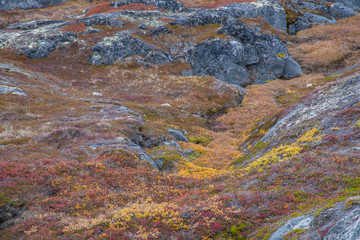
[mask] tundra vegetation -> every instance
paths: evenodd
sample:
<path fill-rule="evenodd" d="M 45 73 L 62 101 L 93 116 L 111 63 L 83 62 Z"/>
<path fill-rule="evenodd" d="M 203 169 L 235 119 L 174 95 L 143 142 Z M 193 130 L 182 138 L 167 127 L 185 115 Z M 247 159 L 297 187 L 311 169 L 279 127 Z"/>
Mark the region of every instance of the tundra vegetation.
<path fill-rule="evenodd" d="M 0 1 L 0 239 L 359 239 L 356 217 L 360 211 L 360 36 L 358 32 L 360 25 L 358 1 L 228 0 L 131 0 L 123 1 L 77 0 L 44 2 L 45 1 Z M 342 225 L 346 220 L 353 228 Z"/>

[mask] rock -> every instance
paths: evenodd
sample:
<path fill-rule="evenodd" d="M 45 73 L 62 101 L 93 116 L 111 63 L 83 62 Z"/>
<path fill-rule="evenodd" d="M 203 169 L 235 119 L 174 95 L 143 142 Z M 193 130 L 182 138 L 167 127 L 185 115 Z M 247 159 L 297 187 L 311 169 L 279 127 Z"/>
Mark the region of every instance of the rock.
<path fill-rule="evenodd" d="M 85 136 L 85 133 L 79 129 L 75 128 L 66 128 L 68 129 L 63 129 L 54 131 L 44 136 L 40 137 L 37 139 L 39 142 L 56 143 L 60 144 L 75 139 Z"/>
<path fill-rule="evenodd" d="M 111 6 L 114 7 L 120 7 L 125 6 L 131 4 L 136 4 L 151 5 L 155 5 L 155 8 L 160 9 L 165 9 L 169 10 L 173 12 L 177 12 L 182 11 L 186 9 L 183 4 L 175 0 L 126 0 L 124 1 L 115 1 L 111 3 Z"/>
<path fill-rule="evenodd" d="M 2 204 L 4 205 L 0 206 L 0 230 L 4 229 L 14 224 L 14 219 L 18 218 L 23 213 L 23 209 L 14 207 L 10 204 L 6 203 L 8 204 Z"/>
<path fill-rule="evenodd" d="M 15 9 L 28 9 L 43 8 L 48 6 L 64 4 L 69 0 L 1 0 L 0 3 L 0 11 L 5 11 Z"/>
<path fill-rule="evenodd" d="M 155 64 L 161 64 L 171 62 L 172 60 L 169 54 L 164 52 L 164 51 L 159 50 L 161 51 L 155 51 L 149 56 L 144 59 L 145 62 L 147 62 Z"/>
<path fill-rule="evenodd" d="M 160 170 L 159 169 L 157 165 L 149 155 L 143 150 L 141 146 L 131 140 L 131 139 L 123 137 L 118 137 L 120 138 L 117 138 L 118 141 L 121 145 L 121 149 L 131 152 L 131 151 L 135 151 L 137 154 L 140 160 L 146 161 L 152 165 L 156 170 Z"/>
<path fill-rule="evenodd" d="M 16 23 L 10 24 L 7 28 L 7 29 L 12 30 L 24 30 L 33 29 L 44 26 L 54 24 L 63 23 L 63 21 L 61 20 L 39 20 L 37 21 L 33 21 L 22 23 Z"/>
<path fill-rule="evenodd" d="M 11 87 L 3 85 L 0 85 L 0 94 L 5 94 L 10 93 L 14 95 L 27 96 L 27 95 L 22 89 L 15 87 Z"/>
<path fill-rule="evenodd" d="M 97 14 L 95 15 L 81 19 L 76 21 L 77 23 L 81 23 L 84 22 L 86 26 L 99 25 L 105 25 L 117 27 L 120 27 L 124 25 L 124 22 L 116 19 L 116 17 L 115 17 L 110 14 Z"/>
<path fill-rule="evenodd" d="M 173 32 L 169 30 L 168 27 L 164 26 L 160 26 L 160 27 L 155 28 L 151 30 L 151 32 L 152 36 L 156 36 L 162 34 L 168 34 Z"/>
<path fill-rule="evenodd" d="M 345 203 L 335 204 L 335 207 L 322 211 L 319 215 L 315 216 L 313 220 L 310 224 L 308 235 L 310 238 L 315 240 L 319 239 L 329 240 L 333 239 L 340 240 L 356 240 L 360 238 L 360 208 L 358 205 L 354 207 L 349 209 L 345 209 Z"/>
<path fill-rule="evenodd" d="M 269 240 L 282 240 L 286 234 L 296 229 L 306 230 L 300 235 L 301 239 L 322 240 L 356 240 L 360 239 L 360 206 L 356 205 L 350 208 L 346 208 L 346 203 L 338 203 L 334 207 L 324 210 L 317 214 L 310 216 L 302 216 L 289 220 L 285 224 L 272 234 Z"/>
<path fill-rule="evenodd" d="M 293 24 L 289 25 L 289 34 L 294 35 L 299 31 L 300 31 L 311 28 L 311 23 L 304 17 L 299 17 L 299 19 Z"/>
<path fill-rule="evenodd" d="M 160 158 L 156 160 L 155 163 L 158 169 L 158 170 L 162 171 L 166 171 L 166 172 L 170 173 L 171 171 L 175 166 L 173 162 L 171 161 L 167 161 L 163 158 Z"/>
<path fill-rule="evenodd" d="M 199 44 L 187 52 L 187 62 L 193 69 L 191 73 L 199 76 L 209 75 L 223 81 L 243 87 L 252 83 L 265 83 L 266 80 L 280 78 L 290 78 L 298 76 L 302 74 L 301 66 L 291 57 L 285 44 L 280 40 L 278 36 L 258 33 L 251 29 L 241 21 L 232 20 L 224 23 L 218 34 L 227 34 L 237 39 L 235 40 L 216 40 Z"/>
<path fill-rule="evenodd" d="M 168 129 L 169 133 L 178 141 L 189 142 L 189 141 L 184 134 L 180 131 L 172 129 Z"/>
<path fill-rule="evenodd" d="M 269 239 L 270 240 L 282 240 L 285 235 L 290 232 L 296 229 L 308 229 L 312 220 L 313 220 L 313 216 L 301 216 L 296 218 L 295 218 L 288 221 L 276 231 L 275 231 Z"/>
<path fill-rule="evenodd" d="M 260 0 L 256 2 L 246 3 L 233 3 L 228 5 L 224 7 L 218 8 L 214 10 L 200 10 L 189 16 L 178 18 L 170 24 L 174 24 L 185 26 L 185 25 L 194 26 L 198 26 L 210 24 L 219 24 L 225 20 L 228 19 L 253 18 L 257 16 L 261 16 L 272 26 L 282 30 L 286 31 L 286 15 L 284 9 L 276 1 Z"/>
<path fill-rule="evenodd" d="M 283 116 L 280 119 L 265 135 L 260 141 L 265 142 L 271 139 L 275 143 L 279 145 L 284 141 L 289 141 L 296 131 L 296 135 L 300 135 L 303 133 L 299 133 L 298 129 L 303 129 L 306 124 L 310 122 L 315 126 L 319 126 L 319 129 L 324 128 L 330 128 L 335 126 L 327 126 L 326 122 L 331 118 L 339 118 L 335 116 L 338 112 L 348 108 L 348 106 L 357 102 L 360 97 L 360 77 L 357 75 L 351 75 L 341 79 L 341 82 L 323 92 L 315 92 L 301 102 L 295 105 Z M 286 132 L 282 131 L 287 128 Z"/>
<path fill-rule="evenodd" d="M 354 10 L 355 11 L 360 11 L 360 1 L 356 0 L 327 0 L 327 2 L 330 2 L 341 3 L 350 8 Z"/>
<path fill-rule="evenodd" d="M 169 140 L 171 141 L 166 141 L 162 144 L 169 146 L 173 146 L 177 148 L 177 149 L 181 151 L 181 149 L 177 142 L 173 140 Z"/>
<path fill-rule="evenodd" d="M 113 37 L 106 37 L 103 41 L 98 43 L 94 46 L 92 50 L 94 54 L 90 56 L 90 61 L 91 65 L 112 65 L 116 62 L 124 59 L 133 55 L 146 55 L 153 50 L 153 46 L 143 42 L 142 40 L 132 37 L 125 33 L 120 33 Z"/>
<path fill-rule="evenodd" d="M 41 39 L 39 40 L 34 44 L 30 45 L 30 48 L 24 50 L 26 54 L 27 57 L 31 59 L 40 59 L 45 58 L 49 56 L 51 52 L 53 52 L 60 43 L 69 42 L 73 39 L 77 37 L 75 34 L 67 32 L 65 32 L 65 33 L 53 36 L 46 37 L 45 39 Z"/>
<path fill-rule="evenodd" d="M 316 24 L 324 24 L 322 25 L 332 24 L 336 23 L 336 20 L 334 18 L 332 19 L 318 15 L 307 12 L 305 12 L 304 15 L 311 23 Z"/>
<path fill-rule="evenodd" d="M 336 3 L 332 5 L 331 4 L 330 11 L 330 15 L 335 18 L 338 19 L 340 19 L 350 17 L 355 15 L 354 10 L 351 8 L 346 6 L 342 3 Z"/>

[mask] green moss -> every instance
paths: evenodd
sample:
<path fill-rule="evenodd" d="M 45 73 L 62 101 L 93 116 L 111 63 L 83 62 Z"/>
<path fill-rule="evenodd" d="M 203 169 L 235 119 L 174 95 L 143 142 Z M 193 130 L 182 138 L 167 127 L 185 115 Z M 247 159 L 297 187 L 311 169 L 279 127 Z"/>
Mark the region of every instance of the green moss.
<path fill-rule="evenodd" d="M 300 202 L 307 202 L 309 197 L 309 194 L 300 190 L 296 191 L 292 194 L 294 195 L 296 199 L 295 201 L 299 203 Z"/>
<path fill-rule="evenodd" d="M 358 120 L 355 125 L 356 127 L 356 128 L 360 129 L 360 120 Z"/>
<path fill-rule="evenodd" d="M 269 129 L 274 126 L 277 122 L 281 115 L 280 111 L 279 113 L 278 113 L 274 115 L 268 116 L 258 121 L 253 125 L 251 130 L 250 131 L 249 136 L 246 141 L 247 142 L 252 141 L 250 140 L 255 140 L 259 139 L 265 135 Z"/>
<path fill-rule="evenodd" d="M 192 136 L 188 138 L 190 142 L 197 144 L 202 144 L 200 145 L 207 146 L 212 140 L 213 139 L 207 136 Z"/>
<path fill-rule="evenodd" d="M 1 195 L 0 193 L 0 206 L 1 206 L 9 202 L 11 200 L 4 194 L 6 193 L 2 193 Z"/>
<path fill-rule="evenodd" d="M 192 161 L 201 156 L 202 153 L 198 151 L 194 151 L 188 156 L 188 160 L 191 161 Z"/>
<path fill-rule="evenodd" d="M 238 158 L 233 161 L 232 165 L 242 165 L 246 160 L 248 155 L 244 155 Z"/>
<path fill-rule="evenodd" d="M 284 235 L 283 238 L 285 240 L 295 240 L 300 239 L 300 237 L 304 234 L 305 230 L 306 229 L 297 228 L 299 229 L 295 229 Z"/>
<path fill-rule="evenodd" d="M 285 4 L 284 3 L 284 7 L 286 15 L 287 24 L 288 26 L 295 23 L 298 20 L 299 14 L 290 8 Z"/>

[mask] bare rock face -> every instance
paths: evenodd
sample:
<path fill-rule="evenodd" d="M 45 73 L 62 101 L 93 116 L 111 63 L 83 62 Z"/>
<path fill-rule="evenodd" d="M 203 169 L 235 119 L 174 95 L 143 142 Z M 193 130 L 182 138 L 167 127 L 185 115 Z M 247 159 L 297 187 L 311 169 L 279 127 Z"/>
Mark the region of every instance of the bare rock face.
<path fill-rule="evenodd" d="M 274 233 L 268 240 L 281 240 L 287 234 L 296 230 L 301 230 L 303 233 L 297 239 L 327 240 L 335 239 L 342 240 L 356 240 L 360 238 L 360 221 L 359 217 L 360 211 L 359 205 L 349 208 L 347 208 L 345 203 L 339 203 L 334 207 L 321 211 L 314 215 L 302 216 L 289 220 Z"/>
<path fill-rule="evenodd" d="M 145 43 L 139 39 L 130 36 L 126 34 L 120 34 L 114 37 L 105 39 L 101 42 L 96 44 L 93 49 L 94 53 L 91 57 L 91 64 L 94 65 L 102 65 L 100 64 L 110 65 L 114 64 L 117 60 L 121 60 L 134 55 L 147 55 L 154 47 Z"/>
<path fill-rule="evenodd" d="M 245 86 L 254 83 L 265 83 L 266 80 L 280 78 L 290 78 L 298 76 L 302 74 L 301 66 L 291 57 L 285 44 L 275 35 L 271 35 L 257 32 L 249 27 L 241 21 L 227 21 L 218 32 L 220 34 L 225 34 L 236 38 L 230 41 L 222 40 L 218 40 L 199 44 L 192 50 L 188 50 L 188 64 L 194 68 L 193 74 L 198 75 L 210 75 L 220 80 L 240 86 Z"/>
<path fill-rule="evenodd" d="M 279 29 L 286 31 L 286 15 L 284 9 L 275 1 L 261 0 L 261 1 L 249 3 L 234 3 L 227 5 L 227 6 L 212 10 L 202 10 L 194 12 L 192 15 L 185 17 L 181 17 L 175 20 L 173 24 L 194 26 L 198 26 L 210 24 L 219 24 L 225 19 L 231 18 L 236 19 L 253 18 L 257 16 L 261 16 L 272 26 Z"/>
<path fill-rule="evenodd" d="M 69 0 L 1 0 L 0 3 L 0 11 L 5 11 L 15 9 L 29 9 L 42 8 L 54 5 L 58 5 L 66 3 Z"/>

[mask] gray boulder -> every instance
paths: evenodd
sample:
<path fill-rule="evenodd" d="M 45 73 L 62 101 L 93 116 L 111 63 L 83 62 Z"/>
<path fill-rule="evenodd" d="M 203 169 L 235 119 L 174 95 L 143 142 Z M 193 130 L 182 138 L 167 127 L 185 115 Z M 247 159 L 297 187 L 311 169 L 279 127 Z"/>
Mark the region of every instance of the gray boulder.
<path fill-rule="evenodd" d="M 160 9 L 165 9 L 169 10 L 173 12 L 177 12 L 182 11 L 186 9 L 182 3 L 175 0 L 126 0 L 124 1 L 115 1 L 111 3 L 111 6 L 114 7 L 120 7 L 125 6 L 131 4 L 135 4 L 151 5 L 155 5 L 155 8 Z"/>
<path fill-rule="evenodd" d="M 322 211 L 319 215 L 315 216 L 313 220 L 310 224 L 308 235 L 309 239 L 318 240 L 330 240 L 334 239 L 339 240 L 358 240 L 360 237 L 360 207 L 357 205 L 356 207 L 348 209 L 345 208 L 345 203 L 341 203 L 332 208 Z"/>
<path fill-rule="evenodd" d="M 84 22 L 86 26 L 99 25 L 105 25 L 117 27 L 120 27 L 124 25 L 124 22 L 119 20 L 114 16 L 110 14 L 98 14 L 78 20 L 76 21 L 79 23 Z"/>
<path fill-rule="evenodd" d="M 31 59 L 40 59 L 48 57 L 50 53 L 54 51 L 60 43 L 70 42 L 73 39 L 77 37 L 75 34 L 67 32 L 61 34 L 53 36 L 49 36 L 44 39 L 41 39 L 37 40 L 36 44 L 30 46 L 32 47 L 27 49 L 23 52 L 25 52 L 27 57 Z"/>
<path fill-rule="evenodd" d="M 294 35 L 299 31 L 300 31 L 311 28 L 311 24 L 307 18 L 300 16 L 297 21 L 293 24 L 290 24 L 289 27 L 288 32 L 289 30 L 289 34 Z"/>
<path fill-rule="evenodd" d="M 225 22 L 222 27 L 218 32 L 220 34 L 225 34 L 233 37 L 237 40 L 219 40 L 204 42 L 187 51 L 187 62 L 193 69 L 191 74 L 203 76 L 209 75 L 226 82 L 240 86 L 245 86 L 254 83 L 265 83 L 266 80 L 280 78 L 292 78 L 301 75 L 302 71 L 300 65 L 291 57 L 285 44 L 280 40 L 278 36 L 258 33 L 242 22 L 234 20 Z"/>
<path fill-rule="evenodd" d="M 350 17 L 355 15 L 354 10 L 351 8 L 346 6 L 342 3 L 336 3 L 332 5 L 331 4 L 330 11 L 330 15 L 335 18 L 338 19 L 340 19 Z"/>
<path fill-rule="evenodd" d="M 227 6 L 212 10 L 200 10 L 189 16 L 179 18 L 172 22 L 171 24 L 194 26 L 198 26 L 210 24 L 219 24 L 227 19 L 252 18 L 259 16 L 263 17 L 270 25 L 279 29 L 286 31 L 286 16 L 285 11 L 281 5 L 275 1 L 261 0 L 257 2 L 247 3 L 234 3 L 227 5 Z"/>
<path fill-rule="evenodd" d="M 312 220 L 313 220 L 313 216 L 301 216 L 290 220 L 287 222 L 282 226 L 274 233 L 272 235 L 269 239 L 270 240 L 282 240 L 285 235 L 290 232 L 296 229 L 308 229 Z"/>
<path fill-rule="evenodd" d="M 351 8 L 355 11 L 360 11 L 360 1 L 358 0 L 327 0 L 327 2 L 343 3 L 346 6 Z"/>
<path fill-rule="evenodd" d="M 145 58 L 144 61 L 147 62 L 155 64 L 161 64 L 171 62 L 172 60 L 169 54 L 163 51 L 159 50 L 158 51 L 154 51 L 151 55 Z"/>
<path fill-rule="evenodd" d="M 139 39 L 132 37 L 125 33 L 121 33 L 113 37 L 109 37 L 98 43 L 94 46 L 92 50 L 94 54 L 90 56 L 90 61 L 91 65 L 113 65 L 116 61 L 121 60 L 134 55 L 147 55 L 152 51 L 154 47 L 146 43 Z"/>
<path fill-rule="evenodd" d="M 5 11 L 15 9 L 28 9 L 43 8 L 48 6 L 64 4 L 69 0 L 0 0 L 0 11 Z"/>
<path fill-rule="evenodd" d="M 155 36 L 163 34 L 168 34 L 173 32 L 169 30 L 168 27 L 164 26 L 159 26 L 161 27 L 157 27 L 153 29 L 150 31 L 153 37 L 154 36 Z"/>
<path fill-rule="evenodd" d="M 189 141 L 184 134 L 180 131 L 172 129 L 168 129 L 168 132 L 178 141 L 189 142 Z"/>
<path fill-rule="evenodd" d="M 7 28 L 7 29 L 12 30 L 24 30 L 33 29 L 44 26 L 54 24 L 63 23 L 63 21 L 61 20 L 39 20 L 37 21 L 33 21 L 22 23 L 16 23 L 10 24 Z"/>
<path fill-rule="evenodd" d="M 10 93 L 14 95 L 26 96 L 27 95 L 22 89 L 15 87 L 11 87 L 3 85 L 0 85 L 0 94 L 5 94 Z"/>

